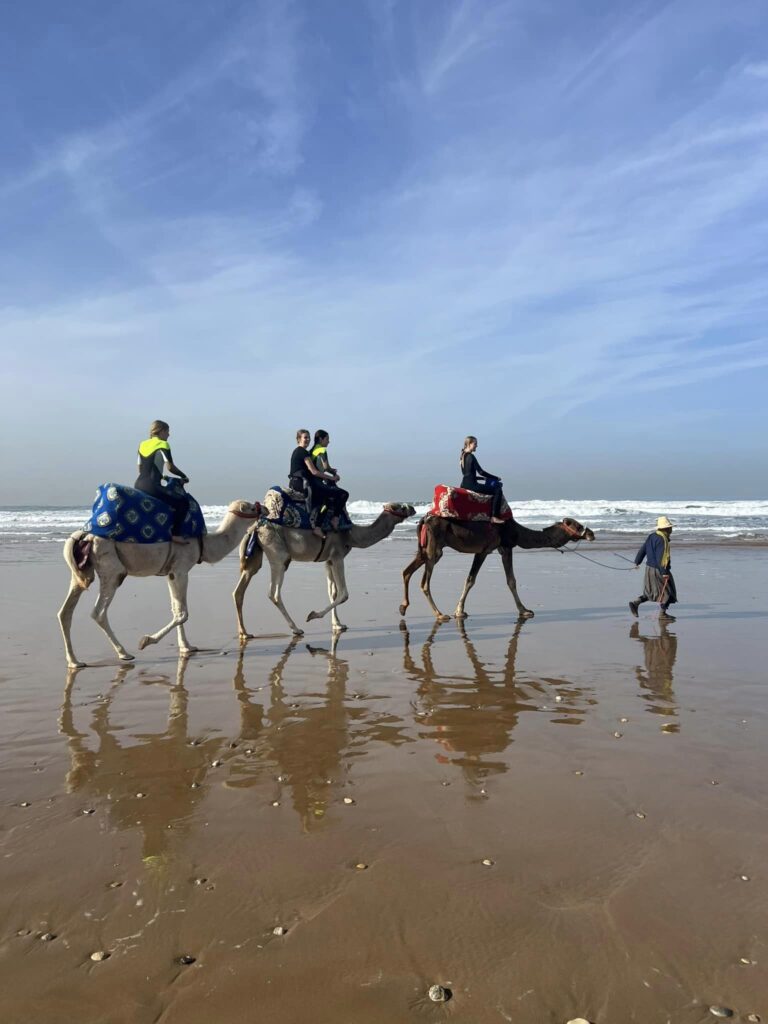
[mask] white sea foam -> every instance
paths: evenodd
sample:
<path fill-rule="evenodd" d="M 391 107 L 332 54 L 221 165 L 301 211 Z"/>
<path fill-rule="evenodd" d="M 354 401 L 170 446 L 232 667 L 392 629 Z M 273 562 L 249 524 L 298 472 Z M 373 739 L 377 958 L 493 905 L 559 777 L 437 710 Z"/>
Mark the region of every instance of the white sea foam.
<path fill-rule="evenodd" d="M 665 514 L 675 523 L 677 539 L 706 540 L 751 539 L 768 541 L 768 500 L 648 499 L 539 499 L 517 500 L 512 498 L 511 503 L 516 519 L 532 528 L 541 528 L 567 515 L 590 527 L 600 536 L 643 533 L 652 529 L 657 515 Z M 0 544 L 18 544 L 59 542 L 72 532 L 82 527 L 91 512 L 87 507 L 0 507 Z M 348 508 L 353 521 L 363 524 L 372 522 L 381 512 L 384 501 L 356 500 L 349 503 Z M 413 535 L 419 517 L 425 514 L 432 502 L 412 500 L 418 515 L 395 529 L 395 539 Z M 215 529 L 226 511 L 226 505 L 206 505 L 203 510 L 209 528 Z"/>

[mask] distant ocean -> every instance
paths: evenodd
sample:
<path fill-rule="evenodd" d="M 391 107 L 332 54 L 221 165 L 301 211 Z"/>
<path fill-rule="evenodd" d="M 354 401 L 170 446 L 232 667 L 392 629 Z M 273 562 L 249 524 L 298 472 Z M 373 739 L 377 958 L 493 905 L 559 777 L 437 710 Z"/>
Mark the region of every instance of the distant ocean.
<path fill-rule="evenodd" d="M 541 528 L 569 515 L 596 531 L 599 541 L 616 543 L 625 542 L 652 529 L 657 515 L 666 513 L 675 525 L 675 541 L 689 543 L 768 543 L 768 500 L 663 500 L 629 499 L 551 500 L 532 499 L 513 503 L 514 516 L 525 526 Z M 73 531 L 82 528 L 91 510 L 84 507 L 0 506 L 0 547 L 48 545 L 59 543 Z M 351 501 L 348 507 L 353 520 L 362 524 L 371 522 L 380 512 L 383 501 Z M 225 505 L 210 505 L 202 507 L 209 529 L 215 528 L 225 512 Z M 394 539 L 413 539 L 418 519 L 414 518 L 396 528 Z M 424 514 L 431 505 L 424 501 L 413 501 L 419 515 Z"/>

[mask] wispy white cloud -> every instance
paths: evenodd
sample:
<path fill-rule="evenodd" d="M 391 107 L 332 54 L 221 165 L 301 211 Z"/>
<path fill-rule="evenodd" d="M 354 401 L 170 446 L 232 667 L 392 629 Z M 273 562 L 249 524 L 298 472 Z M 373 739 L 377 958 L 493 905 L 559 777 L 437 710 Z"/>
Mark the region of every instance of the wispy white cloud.
<path fill-rule="evenodd" d="M 768 122 L 760 106 L 765 83 L 731 55 L 684 102 L 683 43 L 669 25 L 686 4 L 646 6 L 639 14 L 603 22 L 586 56 L 583 37 L 560 41 L 522 76 L 508 58 L 538 23 L 522 5 L 465 3 L 446 4 L 431 36 L 394 3 L 381 7 L 376 45 L 391 48 L 393 59 L 374 61 L 375 74 L 410 83 L 424 101 L 401 104 L 395 131 L 386 83 L 372 82 L 352 139 L 342 118 L 310 137 L 309 124 L 333 106 L 309 70 L 301 18 L 282 4 L 266 8 L 235 36 L 216 41 L 194 68 L 138 109 L 92 132 L 69 136 L 28 175 L 24 187 L 34 192 L 45 175 L 67 181 L 82 216 L 137 273 L 33 306 L 0 311 L 0 339 L 14 355 L 6 365 L 13 381 L 23 380 L 31 348 L 58 377 L 40 388 L 52 403 L 60 386 L 76 388 L 85 364 L 101 384 L 92 400 L 108 406 L 113 373 L 131 394 L 145 385 L 147 359 L 158 373 L 158 397 L 170 378 L 181 395 L 208 394 L 210 409 L 226 419 L 259 400 L 286 402 L 322 419 L 329 406 L 350 430 L 370 413 L 374 400 L 387 410 L 395 443 L 420 445 L 448 409 L 464 410 L 471 395 L 472 429 L 493 431 L 524 420 L 531 430 L 562 431 L 562 420 L 614 400 L 642 409 L 651 395 L 693 394 L 708 382 L 767 367 L 765 266 L 768 236 Z M 206 146 L 166 145 L 167 130 L 221 89 L 223 101 L 206 108 Z M 651 58 L 676 101 L 647 94 L 633 106 L 636 68 Z M 184 203 L 166 191 L 167 183 L 201 179 Z M 514 103 L 499 98 L 498 84 L 507 75 Z M 456 93 L 471 91 L 472 110 L 457 105 Z M 366 132 L 379 142 L 359 159 Z M 710 34 L 706 8 L 696 23 Z"/>

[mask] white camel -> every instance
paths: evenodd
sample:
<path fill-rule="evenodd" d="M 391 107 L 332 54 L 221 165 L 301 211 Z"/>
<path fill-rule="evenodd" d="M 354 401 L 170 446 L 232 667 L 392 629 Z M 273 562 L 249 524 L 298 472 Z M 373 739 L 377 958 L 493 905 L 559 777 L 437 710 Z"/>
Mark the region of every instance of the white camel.
<path fill-rule="evenodd" d="M 367 548 L 388 537 L 399 523 L 415 514 L 415 509 L 410 504 L 388 503 L 374 522 L 367 526 L 355 525 L 350 530 L 330 532 L 324 541 L 310 530 L 292 528 L 261 521 L 249 531 L 240 548 L 241 575 L 233 595 L 236 609 L 239 636 L 241 640 L 253 638 L 244 627 L 242 610 L 245 593 L 252 577 L 260 570 L 265 553 L 270 564 L 271 574 L 269 597 L 287 621 L 295 636 L 302 636 L 303 632 L 291 617 L 283 604 L 281 593 L 285 573 L 292 561 L 325 563 L 330 604 L 322 610 L 309 612 L 307 621 L 323 617 L 331 612 L 334 633 L 347 629 L 339 620 L 336 607 L 349 599 L 344 570 L 344 559 L 353 548 Z M 249 538 L 255 531 L 257 543 L 248 558 L 245 553 Z"/>
<path fill-rule="evenodd" d="M 121 661 L 132 661 L 134 656 L 128 653 L 112 631 L 107 616 L 107 611 L 119 587 L 127 576 L 146 577 L 167 574 L 173 616 L 171 621 L 156 633 L 143 636 L 139 642 L 139 650 L 158 642 L 176 627 L 179 651 L 183 655 L 193 654 L 197 649 L 189 644 L 184 629 L 188 616 L 187 596 L 188 574 L 195 564 L 218 562 L 236 547 L 249 527 L 260 516 L 260 506 L 243 500 L 231 502 L 218 530 L 182 545 L 170 542 L 145 544 L 120 542 L 88 535 L 83 531 L 74 532 L 65 543 L 63 555 L 72 573 L 69 591 L 58 614 L 68 664 L 72 669 L 85 665 L 76 658 L 71 643 L 71 626 L 74 610 L 81 596 L 97 575 L 99 580 L 99 594 L 91 616 L 107 636 Z M 74 554 L 75 544 L 84 539 L 93 541 L 86 565 L 78 568 Z"/>

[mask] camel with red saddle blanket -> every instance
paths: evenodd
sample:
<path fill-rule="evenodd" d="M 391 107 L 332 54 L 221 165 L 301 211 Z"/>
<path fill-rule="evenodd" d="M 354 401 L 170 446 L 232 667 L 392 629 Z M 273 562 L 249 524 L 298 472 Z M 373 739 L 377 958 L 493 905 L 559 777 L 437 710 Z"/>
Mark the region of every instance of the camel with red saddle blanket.
<path fill-rule="evenodd" d="M 534 617 L 534 612 L 524 606 L 518 594 L 513 567 L 512 548 L 559 548 L 571 541 L 594 540 L 594 532 L 568 516 L 543 530 L 532 530 L 515 521 L 510 509 L 503 510 L 504 522 L 498 525 L 491 522 L 491 497 L 474 492 L 437 485 L 433 507 L 417 526 L 418 546 L 416 556 L 403 571 L 404 600 L 400 607 L 400 615 L 405 616 L 409 603 L 409 585 L 411 577 L 420 567 L 424 566 L 421 588 L 438 621 L 447 621 L 451 616 L 443 614 L 435 604 L 430 587 L 432 574 L 446 547 L 475 556 L 454 615 L 459 620 L 467 617 L 464 607 L 466 599 L 486 558 L 497 549 L 500 553 L 507 583 L 515 601 L 521 619 Z"/>

